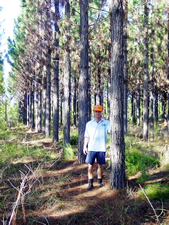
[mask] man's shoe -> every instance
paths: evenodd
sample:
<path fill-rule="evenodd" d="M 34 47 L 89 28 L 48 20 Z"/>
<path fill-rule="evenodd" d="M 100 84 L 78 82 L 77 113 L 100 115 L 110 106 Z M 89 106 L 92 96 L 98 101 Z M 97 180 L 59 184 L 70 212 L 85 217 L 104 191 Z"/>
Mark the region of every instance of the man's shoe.
<path fill-rule="evenodd" d="M 89 184 L 87 189 L 88 191 L 93 189 L 93 184 Z"/>
<path fill-rule="evenodd" d="M 98 187 L 100 188 L 104 186 L 102 183 L 98 183 Z"/>
<path fill-rule="evenodd" d="M 97 181 L 99 189 L 100 188 L 104 186 L 102 183 L 102 178 L 98 178 Z"/>

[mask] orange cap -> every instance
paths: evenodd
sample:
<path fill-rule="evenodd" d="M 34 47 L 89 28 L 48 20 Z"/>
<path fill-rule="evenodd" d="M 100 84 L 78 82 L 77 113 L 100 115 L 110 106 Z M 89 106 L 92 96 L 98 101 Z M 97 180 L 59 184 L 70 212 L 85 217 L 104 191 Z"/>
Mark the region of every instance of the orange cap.
<path fill-rule="evenodd" d="M 103 111 L 102 106 L 98 105 L 95 105 L 93 109 L 93 111 L 101 111 L 102 112 Z"/>

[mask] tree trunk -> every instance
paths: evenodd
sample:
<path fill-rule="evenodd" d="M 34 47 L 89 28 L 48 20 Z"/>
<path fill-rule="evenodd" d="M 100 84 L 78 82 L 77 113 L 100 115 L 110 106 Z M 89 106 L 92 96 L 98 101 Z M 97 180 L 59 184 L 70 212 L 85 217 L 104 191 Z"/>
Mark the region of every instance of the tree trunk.
<path fill-rule="evenodd" d="M 97 71 L 97 75 L 95 79 L 95 88 L 96 86 L 95 91 L 95 105 L 102 105 L 103 103 L 103 99 L 102 101 L 103 97 L 102 95 L 101 80 L 101 69 L 100 54 L 100 49 L 98 46 L 98 60 Z"/>
<path fill-rule="evenodd" d="M 74 84 L 73 93 L 74 91 L 73 98 L 73 121 L 75 127 L 77 124 L 77 85 L 76 74 L 76 70 L 74 70 Z"/>
<path fill-rule="evenodd" d="M 150 36 L 151 40 L 151 48 L 150 52 L 151 50 L 150 57 L 151 62 L 150 75 L 150 107 L 151 111 L 150 120 L 150 129 L 153 130 L 154 130 L 154 84 L 153 86 L 154 81 L 153 83 L 154 77 L 154 51 L 153 42 L 154 30 L 153 23 L 151 20 L 151 38 Z M 153 7 L 152 9 L 152 15 L 153 13 Z M 152 16 L 151 17 L 152 19 Z"/>
<path fill-rule="evenodd" d="M 134 97 L 135 93 L 133 92 L 132 91 L 131 100 L 131 120 L 133 123 L 134 119 Z"/>
<path fill-rule="evenodd" d="M 46 79 L 47 83 L 46 92 L 46 114 L 45 131 L 45 135 L 47 139 L 50 135 L 50 129 L 51 113 L 51 103 L 50 99 L 51 95 L 51 50 L 49 47 L 47 57 L 47 64 Z"/>
<path fill-rule="evenodd" d="M 162 93 L 162 99 L 161 97 L 162 105 L 162 117 L 163 121 L 166 121 L 166 108 L 167 98 L 167 94 L 164 90 Z"/>
<path fill-rule="evenodd" d="M 144 32 L 145 36 L 144 41 L 144 98 L 143 96 L 144 101 L 144 105 L 143 120 L 143 137 L 144 141 L 148 141 L 148 122 L 149 118 L 148 105 L 149 100 L 148 93 L 148 60 L 148 0 L 144 0 Z"/>
<path fill-rule="evenodd" d="M 37 92 L 37 109 L 36 113 L 37 111 L 36 120 L 37 120 L 36 123 L 36 130 L 39 134 L 41 132 L 42 128 L 41 122 L 41 118 L 42 114 L 41 116 L 42 112 L 42 95 L 41 88 L 39 88 Z"/>
<path fill-rule="evenodd" d="M 154 98 L 155 98 L 154 103 L 154 117 L 156 126 L 157 128 L 158 116 L 158 93 L 157 88 L 155 85 Z"/>
<path fill-rule="evenodd" d="M 61 93 L 60 102 L 60 124 L 63 125 L 63 93 Z"/>
<path fill-rule="evenodd" d="M 168 107 L 168 114 L 167 118 L 168 128 L 168 135 L 169 133 L 169 6 L 168 9 L 168 26 L 167 24 L 168 32 L 168 77 L 167 75 L 168 85 L 167 87 L 168 91 L 167 95 Z"/>
<path fill-rule="evenodd" d="M 31 130 L 34 128 L 34 93 L 32 89 L 30 92 L 30 102 L 29 106 L 30 110 L 29 119 L 29 126 Z"/>
<path fill-rule="evenodd" d="M 59 141 L 59 28 L 58 24 L 59 20 L 59 0 L 55 0 L 54 2 L 55 6 L 55 18 L 56 20 L 54 25 L 55 27 L 54 39 L 55 37 L 54 44 L 54 79 L 53 96 L 53 143 Z"/>
<path fill-rule="evenodd" d="M 37 133 L 38 119 L 38 110 L 39 112 L 38 105 L 38 84 L 35 80 L 35 93 L 34 91 L 35 98 L 35 130 Z"/>
<path fill-rule="evenodd" d="M 38 132 L 41 132 L 42 130 L 42 90 L 40 90 L 39 95 L 39 101 L 38 102 L 40 110 L 39 112 L 38 119 Z"/>
<path fill-rule="evenodd" d="M 124 92 L 123 75 L 123 44 L 122 46 L 123 40 L 123 0 L 109 0 L 110 19 L 111 41 L 111 84 L 110 107 L 110 116 L 111 132 L 110 163 L 111 167 L 110 176 L 110 187 L 113 189 L 120 189 L 124 188 L 125 184 L 125 157 L 124 134 L 124 126 L 123 111 L 124 97 L 123 90 Z"/>
<path fill-rule="evenodd" d="M 123 34 L 124 45 L 123 49 L 124 53 L 124 134 L 127 134 L 127 90 L 128 76 L 127 55 L 127 32 L 128 16 L 128 1 L 126 0 L 124 0 L 124 36 Z"/>
<path fill-rule="evenodd" d="M 29 109 L 30 100 L 30 96 L 28 91 L 27 94 L 27 126 L 29 126 L 29 122 L 30 112 L 29 114 L 30 110 L 29 112 L 30 107 Z"/>
<path fill-rule="evenodd" d="M 26 126 L 27 122 L 27 94 L 24 95 L 23 106 L 22 112 L 23 118 L 23 124 L 25 124 Z"/>
<path fill-rule="evenodd" d="M 19 100 L 18 107 L 18 121 L 21 122 L 22 122 L 22 117 L 23 119 L 22 112 L 22 102 L 23 101 Z M 6 116 L 7 111 L 6 113 L 7 109 L 6 111 L 7 105 L 5 100 L 5 120 L 7 123 L 7 114 Z"/>
<path fill-rule="evenodd" d="M 88 121 L 91 120 L 91 112 L 92 114 L 91 109 L 91 77 L 90 62 L 90 57 L 89 60 L 89 64 L 88 69 L 89 67 L 88 74 L 88 97 L 87 97 L 88 99 L 87 103 L 88 101 Z M 89 47 L 88 48 L 89 50 Z"/>
<path fill-rule="evenodd" d="M 110 118 L 110 96 L 111 82 L 111 64 L 110 66 L 111 62 L 111 44 L 109 47 L 109 51 L 108 66 L 108 72 L 107 87 L 107 117 L 109 121 Z"/>
<path fill-rule="evenodd" d="M 43 96 L 43 100 L 42 103 L 43 104 L 42 108 L 43 118 L 43 125 L 42 130 L 45 135 L 46 120 L 46 77 L 44 77 L 43 80 L 43 94 L 42 92 Z"/>
<path fill-rule="evenodd" d="M 45 13 L 45 33 L 46 39 L 44 43 L 45 43 L 47 49 L 46 60 L 46 80 L 47 84 L 46 91 L 46 118 L 45 135 L 47 139 L 50 135 L 50 131 L 51 125 L 50 127 L 51 117 L 51 45 L 50 47 L 51 39 L 51 28 L 52 30 L 51 23 L 50 15 L 51 5 L 51 0 L 47 0 L 46 3 L 46 8 L 47 6 Z"/>
<path fill-rule="evenodd" d="M 136 106 L 137 110 L 137 127 L 140 127 L 140 75 L 139 73 L 138 78 L 137 93 L 136 97 L 137 95 L 137 104 L 136 102 L 137 108 Z"/>
<path fill-rule="evenodd" d="M 85 130 L 85 126 L 88 120 L 88 98 L 87 100 L 88 92 L 88 0 L 81 0 L 79 1 L 80 5 L 80 65 L 79 86 L 79 94 L 78 109 L 79 115 L 78 113 L 79 118 L 78 133 L 78 162 L 80 163 L 84 163 L 85 161 L 85 155 L 83 154 L 84 134 Z"/>
<path fill-rule="evenodd" d="M 70 31 L 70 7 L 69 0 L 66 0 L 65 3 L 65 34 L 66 38 L 64 58 L 64 108 L 63 131 L 63 135 L 64 137 L 63 142 L 64 146 L 68 143 L 70 143 L 70 51 L 69 47 Z"/>

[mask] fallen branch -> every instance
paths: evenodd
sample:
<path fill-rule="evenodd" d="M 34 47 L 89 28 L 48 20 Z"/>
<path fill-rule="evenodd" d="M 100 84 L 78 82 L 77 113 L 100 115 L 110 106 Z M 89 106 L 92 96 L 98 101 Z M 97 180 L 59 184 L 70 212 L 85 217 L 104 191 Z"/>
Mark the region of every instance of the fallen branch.
<path fill-rule="evenodd" d="M 16 202 L 14 204 L 10 218 L 8 225 L 16 225 L 16 214 L 17 208 L 20 202 L 22 206 L 22 213 L 24 222 L 26 222 L 25 210 L 24 206 L 24 202 L 25 196 L 29 194 L 31 191 L 31 189 L 33 186 L 39 179 L 43 174 L 45 172 L 41 172 L 39 176 L 37 176 L 38 170 L 42 164 L 42 163 L 47 156 L 45 156 L 45 157 L 42 161 L 37 167 L 34 172 L 32 169 L 31 169 L 26 165 L 24 166 L 28 169 L 28 173 L 26 175 L 21 171 L 20 171 L 22 179 L 22 181 L 20 187 L 21 188 L 16 188 L 9 180 L 10 184 L 18 191 L 18 194 Z M 59 158 L 53 162 L 53 163 L 49 168 L 48 166 L 48 170 L 57 162 L 61 159 L 62 152 L 59 153 Z M 32 173 L 32 176 L 29 174 Z M 29 187 L 28 188 L 28 189 L 25 188 Z M 26 189 L 26 193 L 25 191 Z"/>
<path fill-rule="evenodd" d="M 10 217 L 9 224 L 7 225 L 12 225 L 10 224 L 15 225 L 16 223 L 16 212 L 15 212 L 17 208 L 20 201 L 23 190 L 25 188 L 25 184 L 27 181 L 27 177 L 26 175 L 23 179 L 21 184 L 20 187 L 16 202 L 15 203 L 13 208 L 12 213 Z"/>

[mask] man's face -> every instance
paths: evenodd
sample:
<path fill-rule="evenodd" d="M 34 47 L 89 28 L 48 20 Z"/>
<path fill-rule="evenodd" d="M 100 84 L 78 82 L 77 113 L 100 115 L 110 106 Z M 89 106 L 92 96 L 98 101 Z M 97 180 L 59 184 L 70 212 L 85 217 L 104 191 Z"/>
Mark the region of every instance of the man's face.
<path fill-rule="evenodd" d="M 100 111 L 94 111 L 94 116 L 96 119 L 100 119 L 102 112 Z"/>

